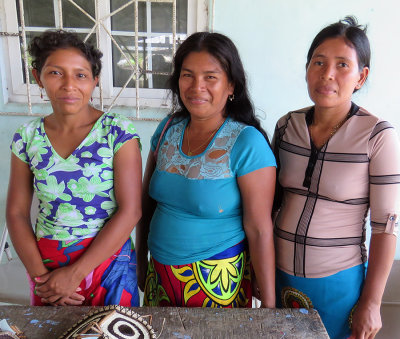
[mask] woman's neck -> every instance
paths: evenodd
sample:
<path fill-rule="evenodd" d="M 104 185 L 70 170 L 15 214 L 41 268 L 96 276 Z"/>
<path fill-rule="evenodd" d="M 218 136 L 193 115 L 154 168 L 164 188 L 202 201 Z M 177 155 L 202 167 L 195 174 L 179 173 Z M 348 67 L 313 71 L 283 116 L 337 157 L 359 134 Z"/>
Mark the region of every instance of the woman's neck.
<path fill-rule="evenodd" d="M 335 126 L 346 118 L 351 108 L 351 101 L 343 105 L 334 107 L 322 107 L 314 106 L 314 114 L 312 124 L 316 126 L 326 127 Z"/>
<path fill-rule="evenodd" d="M 61 131 L 72 131 L 89 125 L 93 125 L 102 114 L 104 113 L 96 109 L 91 106 L 88 106 L 88 109 L 78 113 L 79 114 L 65 114 L 54 111 L 53 113 L 45 118 L 45 120 L 47 127 Z"/>
<path fill-rule="evenodd" d="M 226 118 L 225 117 L 221 115 L 222 116 L 213 117 L 209 119 L 199 119 L 191 117 L 188 124 L 191 130 L 192 131 L 199 134 L 206 134 L 211 132 L 218 128 L 222 125 Z"/>

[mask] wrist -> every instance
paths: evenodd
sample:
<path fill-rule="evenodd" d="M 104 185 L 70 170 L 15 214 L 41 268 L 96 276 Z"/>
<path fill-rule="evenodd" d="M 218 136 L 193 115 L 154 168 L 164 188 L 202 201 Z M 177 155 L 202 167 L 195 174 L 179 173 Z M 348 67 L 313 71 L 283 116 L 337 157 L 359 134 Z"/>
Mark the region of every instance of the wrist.
<path fill-rule="evenodd" d="M 379 307 L 381 306 L 382 298 L 376 295 L 372 295 L 368 293 L 362 293 L 359 299 L 358 304 L 368 308 Z"/>
<path fill-rule="evenodd" d="M 70 271 L 71 277 L 75 280 L 81 282 L 84 278 L 85 280 L 86 276 L 91 272 L 89 271 L 80 265 L 79 266 L 78 262 L 75 262 L 75 263 L 65 267 L 66 268 Z"/>
<path fill-rule="evenodd" d="M 49 272 L 49 270 L 43 265 L 44 266 L 37 268 L 32 269 L 34 270 L 29 270 L 28 273 L 31 279 L 33 280 L 37 277 L 39 277 Z"/>

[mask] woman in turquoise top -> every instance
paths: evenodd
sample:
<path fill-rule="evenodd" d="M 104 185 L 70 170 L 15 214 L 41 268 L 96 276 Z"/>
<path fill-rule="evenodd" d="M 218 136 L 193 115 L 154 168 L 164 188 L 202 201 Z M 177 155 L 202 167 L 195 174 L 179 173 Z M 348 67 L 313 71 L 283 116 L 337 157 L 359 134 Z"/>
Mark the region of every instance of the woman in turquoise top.
<path fill-rule="evenodd" d="M 77 35 L 64 31 L 48 31 L 32 40 L 29 50 L 32 57 L 33 74 L 40 88 L 45 90 L 53 109 L 53 113 L 43 118 L 39 118 L 21 126 L 15 134 L 12 144 L 11 171 L 7 204 L 7 223 L 14 246 L 30 277 L 32 305 L 100 305 L 119 304 L 125 306 L 138 306 L 139 301 L 137 288 L 135 254 L 129 234 L 141 216 L 141 161 L 138 136 L 130 120 L 119 115 L 101 112 L 88 104 L 98 80 L 101 68 L 101 52 L 80 40 Z M 34 191 L 39 201 L 39 210 L 34 233 L 31 226 L 30 211 Z"/>
<path fill-rule="evenodd" d="M 144 294 L 144 304 L 157 306 L 252 307 L 250 257 L 258 284 L 263 307 L 275 307 L 274 282 L 275 275 L 274 250 L 272 235 L 271 209 L 274 191 L 275 161 L 266 135 L 255 116 L 247 91 L 245 75 L 238 51 L 230 39 L 221 34 L 201 32 L 189 36 L 179 48 L 174 59 L 174 71 L 170 78 L 170 84 L 175 106 L 173 114 L 163 120 L 153 136 L 144 179 L 143 216 L 137 228 L 138 283 Z M 149 248 L 151 255 L 149 264 L 147 258 Z M 157 150 L 156 159 L 152 153 Z"/>

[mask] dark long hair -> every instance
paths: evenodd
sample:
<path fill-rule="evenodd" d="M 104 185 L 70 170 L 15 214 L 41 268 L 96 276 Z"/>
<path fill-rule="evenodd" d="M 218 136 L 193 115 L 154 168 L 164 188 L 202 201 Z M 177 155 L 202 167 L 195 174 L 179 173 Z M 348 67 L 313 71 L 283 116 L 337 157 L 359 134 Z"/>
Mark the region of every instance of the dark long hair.
<path fill-rule="evenodd" d="M 237 49 L 233 42 L 226 36 L 218 33 L 202 32 L 198 32 L 189 36 L 179 47 L 174 57 L 173 64 L 173 72 L 168 81 L 169 88 L 172 93 L 173 109 L 171 114 L 177 117 L 186 117 L 191 116 L 184 105 L 180 96 L 179 85 L 179 81 L 182 65 L 186 57 L 192 52 L 198 52 L 205 51 L 217 59 L 228 77 L 228 81 L 234 85 L 234 97 L 233 101 L 227 100 L 225 114 L 234 120 L 254 127 L 261 132 L 269 144 L 268 136 L 261 126 L 259 119 L 255 115 L 254 107 L 252 103 L 248 92 L 247 85 L 246 75 Z"/>

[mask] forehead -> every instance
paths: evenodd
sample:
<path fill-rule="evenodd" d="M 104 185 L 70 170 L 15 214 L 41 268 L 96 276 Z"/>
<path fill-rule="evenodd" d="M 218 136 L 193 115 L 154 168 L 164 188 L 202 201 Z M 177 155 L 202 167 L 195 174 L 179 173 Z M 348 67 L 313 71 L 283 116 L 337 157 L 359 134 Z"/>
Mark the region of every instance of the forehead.
<path fill-rule="evenodd" d="M 325 40 L 315 49 L 313 53 L 313 57 L 321 56 L 324 57 L 332 57 L 330 56 L 342 58 L 353 59 L 357 60 L 357 53 L 353 45 L 348 41 L 342 37 L 335 38 L 330 38 Z"/>
<path fill-rule="evenodd" d="M 80 50 L 76 48 L 59 48 L 49 54 L 45 61 L 44 66 L 60 66 L 58 65 L 79 67 L 91 69 L 91 65 L 84 54 Z"/>
<path fill-rule="evenodd" d="M 205 51 L 201 51 L 199 52 L 192 52 L 187 55 L 183 61 L 182 66 L 182 68 L 189 69 L 198 69 L 202 68 L 212 70 L 223 71 L 223 68 L 219 60 L 209 53 Z"/>

